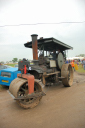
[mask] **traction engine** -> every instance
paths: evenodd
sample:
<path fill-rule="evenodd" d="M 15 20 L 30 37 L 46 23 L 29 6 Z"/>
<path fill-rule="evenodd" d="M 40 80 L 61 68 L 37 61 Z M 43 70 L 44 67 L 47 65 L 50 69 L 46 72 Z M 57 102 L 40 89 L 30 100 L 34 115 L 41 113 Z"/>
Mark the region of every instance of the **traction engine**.
<path fill-rule="evenodd" d="M 24 43 L 25 47 L 32 48 L 33 52 L 33 61 L 31 62 L 25 59 L 21 60 L 18 64 L 18 70 L 22 71 L 21 72 L 21 74 L 18 74 L 16 79 L 13 80 L 10 85 L 9 90 L 11 93 L 15 98 L 14 98 L 19 105 L 24 108 L 31 108 L 35 107 L 39 103 L 42 98 L 42 96 L 44 96 L 46 95 L 43 90 L 43 89 L 45 86 L 46 85 L 50 85 L 54 83 L 57 83 L 59 80 L 62 81 L 62 82 L 65 87 L 69 87 L 72 85 L 73 81 L 73 73 L 72 66 L 69 64 L 65 64 L 65 57 L 63 51 L 70 49 L 72 49 L 73 48 L 53 38 L 41 38 L 37 40 L 37 35 L 33 34 L 35 35 L 32 35 L 32 41 L 25 44 Z M 49 55 L 47 54 L 48 52 L 49 54 Z M 39 56 L 38 54 L 39 51 Z M 46 55 L 45 53 L 46 51 Z M 54 51 L 56 52 L 53 52 Z"/>

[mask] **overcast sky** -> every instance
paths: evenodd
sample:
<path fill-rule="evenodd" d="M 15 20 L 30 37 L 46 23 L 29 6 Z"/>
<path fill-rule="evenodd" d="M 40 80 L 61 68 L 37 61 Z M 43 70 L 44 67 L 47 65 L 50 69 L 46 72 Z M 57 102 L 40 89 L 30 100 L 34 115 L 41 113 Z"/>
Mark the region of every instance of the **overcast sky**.
<path fill-rule="evenodd" d="M 24 43 L 28 42 L 26 41 L 31 41 L 31 34 L 38 34 L 38 38 L 42 37 L 46 38 L 53 37 L 73 47 L 73 50 L 69 50 L 68 53 L 68 57 L 72 57 L 81 54 L 85 54 L 85 22 L 82 21 L 85 21 L 85 0 L 38 0 L 0 0 L 0 61 L 10 61 L 14 58 L 16 57 L 19 59 L 25 58 L 28 59 L 32 59 L 32 51 L 29 49 L 24 47 Z M 12 25 L 27 24 L 46 23 L 58 23 L 60 22 L 84 22 L 82 23 L 72 23 L 52 24 L 44 24 L 32 25 L 12 26 L 3 26 L 6 25 Z"/>

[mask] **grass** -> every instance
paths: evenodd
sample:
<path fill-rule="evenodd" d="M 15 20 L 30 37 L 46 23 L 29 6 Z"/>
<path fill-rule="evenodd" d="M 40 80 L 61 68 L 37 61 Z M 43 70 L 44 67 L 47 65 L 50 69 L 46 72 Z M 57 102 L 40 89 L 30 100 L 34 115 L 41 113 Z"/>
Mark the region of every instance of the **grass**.
<path fill-rule="evenodd" d="M 0 92 L 4 90 L 8 90 L 9 88 L 9 86 L 0 85 Z"/>
<path fill-rule="evenodd" d="M 1 84 L 0 87 L 0 91 L 4 89 L 4 88 Z"/>
<path fill-rule="evenodd" d="M 3 87 L 4 86 L 0 85 L 0 89 L 3 89 Z"/>
<path fill-rule="evenodd" d="M 14 67 L 16 64 L 16 63 L 12 64 L 6 64 L 6 65 Z"/>
<path fill-rule="evenodd" d="M 78 66 L 78 70 L 75 70 L 79 73 L 85 73 L 85 71 L 81 64 Z"/>

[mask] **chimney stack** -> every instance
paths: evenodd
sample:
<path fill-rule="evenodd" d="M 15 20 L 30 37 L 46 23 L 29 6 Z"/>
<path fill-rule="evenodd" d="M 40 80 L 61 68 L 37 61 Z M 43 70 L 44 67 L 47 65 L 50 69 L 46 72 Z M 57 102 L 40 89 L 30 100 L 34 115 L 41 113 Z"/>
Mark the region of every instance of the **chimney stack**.
<path fill-rule="evenodd" d="M 37 48 L 38 50 L 37 45 L 37 36 L 39 35 L 35 34 L 33 34 L 31 35 L 32 39 L 32 44 L 33 56 L 33 60 L 38 60 L 38 53 Z"/>

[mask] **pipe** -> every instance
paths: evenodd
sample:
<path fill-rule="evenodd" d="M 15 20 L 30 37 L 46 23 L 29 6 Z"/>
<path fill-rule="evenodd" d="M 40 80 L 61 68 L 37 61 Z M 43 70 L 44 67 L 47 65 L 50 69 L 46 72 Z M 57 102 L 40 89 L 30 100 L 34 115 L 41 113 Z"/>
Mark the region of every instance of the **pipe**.
<path fill-rule="evenodd" d="M 33 60 L 38 60 L 38 56 L 37 47 L 37 36 L 39 35 L 35 34 L 33 34 L 31 35 L 32 39 L 32 44 L 33 56 Z"/>

